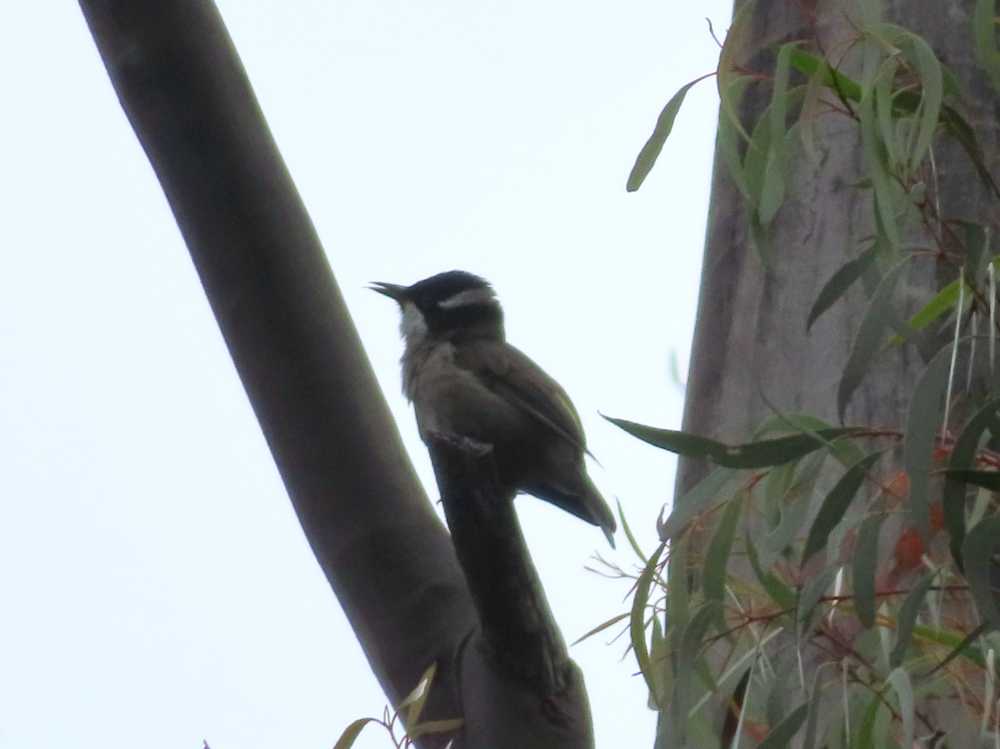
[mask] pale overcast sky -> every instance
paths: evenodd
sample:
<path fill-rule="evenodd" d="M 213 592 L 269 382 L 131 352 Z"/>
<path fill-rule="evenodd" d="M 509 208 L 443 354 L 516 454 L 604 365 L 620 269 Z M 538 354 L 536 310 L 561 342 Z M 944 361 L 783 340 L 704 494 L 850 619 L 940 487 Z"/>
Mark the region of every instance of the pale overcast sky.
<path fill-rule="evenodd" d="M 7 7 L 0 56 L 7 105 L 0 123 L 4 252 L 0 284 L 0 691 L 0 749 L 200 749 L 203 738 L 215 749 L 328 749 L 351 719 L 381 713 L 385 700 L 299 528 L 160 189 L 118 104 L 76 4 L 36 2 Z M 680 424 L 681 394 L 668 377 L 671 351 L 686 365 L 697 295 L 717 105 L 712 79 L 691 90 L 661 161 L 639 194 L 625 194 L 625 176 L 664 103 L 681 84 L 714 68 L 718 53 L 704 19 L 725 30 L 729 2 L 461 2 L 225 0 L 220 6 L 282 152 L 308 207 L 419 471 L 434 495 L 430 466 L 399 388 L 396 309 L 364 287 L 373 280 L 409 283 L 443 269 L 465 268 L 490 278 L 506 305 L 509 338 L 557 377 L 575 399 L 601 464 L 591 471 L 609 498 L 618 497 L 645 547 L 654 546 L 654 519 L 672 491 L 674 460 L 625 436 L 600 418 L 598 412 L 674 427 Z M 567 641 L 625 609 L 629 584 L 599 577 L 583 569 L 594 550 L 608 553 L 600 531 L 535 499 L 520 498 L 518 515 Z M 599 747 L 651 747 L 655 721 L 631 657 L 605 634 L 571 648 L 587 677 Z M 356 746 L 377 749 L 390 745 L 372 729 Z M 621 534 L 615 561 L 635 564 Z"/>

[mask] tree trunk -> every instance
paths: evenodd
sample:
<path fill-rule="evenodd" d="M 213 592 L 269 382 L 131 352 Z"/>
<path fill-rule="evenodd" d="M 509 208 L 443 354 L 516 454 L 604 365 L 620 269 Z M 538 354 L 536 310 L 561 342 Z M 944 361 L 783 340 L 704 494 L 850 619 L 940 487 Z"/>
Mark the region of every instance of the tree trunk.
<path fill-rule="evenodd" d="M 491 658 L 475 603 L 452 544 L 416 479 L 313 227 L 275 145 L 218 11 L 210 0 L 81 0 L 82 9 L 123 107 L 156 172 L 189 249 L 212 308 L 308 540 L 391 702 L 397 706 L 432 662 L 439 668 L 422 720 L 468 717 L 455 747 L 590 747 L 593 743 L 587 696 L 578 670 L 568 657 L 551 617 L 533 618 L 534 633 L 558 647 L 505 652 L 503 659 Z M 491 608 L 516 610 L 523 594 L 533 596 L 535 611 L 548 612 L 515 520 L 494 544 L 518 568 L 520 584 L 502 585 Z M 442 746 L 452 736 L 426 736 L 418 742 L 423 747 Z M 555 662 L 560 679 L 529 676 L 552 673 Z M 462 538 L 459 546 L 474 547 L 475 538 Z M 522 665 L 515 675 L 506 663 Z"/>
<path fill-rule="evenodd" d="M 865 306 L 864 292 L 857 287 L 819 319 L 807 335 L 804 324 L 824 282 L 857 252 L 860 239 L 873 233 L 870 195 L 855 186 L 865 176 L 859 129 L 847 116 L 826 115 L 816 120 L 818 161 L 802 156 L 791 162 L 785 202 L 773 224 L 773 258 L 766 269 L 751 246 L 745 203 L 733 182 L 717 147 L 698 309 L 688 380 L 683 430 L 725 441 L 743 443 L 772 412 L 767 400 L 785 412 L 805 412 L 837 423 L 837 387 Z M 885 19 L 924 36 L 939 57 L 967 86 L 965 115 L 977 133 L 993 174 L 1000 166 L 1000 110 L 995 92 L 973 58 L 972 3 L 921 3 L 891 0 L 885 3 Z M 751 34 L 740 46 L 747 54 L 735 64 L 752 72 L 773 76 L 776 49 L 781 43 L 799 40 L 833 60 L 844 59 L 844 72 L 858 80 L 857 55 L 844 54 L 859 31 L 849 18 L 858 14 L 854 2 L 791 2 L 787 0 L 759 0 L 752 11 Z M 908 346 L 876 361 L 845 411 L 845 424 L 902 428 L 914 385 L 926 363 Z M 997 205 L 966 156 L 953 141 L 934 140 L 942 215 L 996 225 Z M 957 272 L 929 258 L 915 265 L 907 278 L 910 292 L 926 299 Z M 742 100 L 742 122 L 754 124 L 769 101 L 770 88 L 751 86 Z M 676 487 L 678 498 L 706 474 L 705 463 L 681 458 Z M 661 732 L 671 730 L 661 716 Z"/>

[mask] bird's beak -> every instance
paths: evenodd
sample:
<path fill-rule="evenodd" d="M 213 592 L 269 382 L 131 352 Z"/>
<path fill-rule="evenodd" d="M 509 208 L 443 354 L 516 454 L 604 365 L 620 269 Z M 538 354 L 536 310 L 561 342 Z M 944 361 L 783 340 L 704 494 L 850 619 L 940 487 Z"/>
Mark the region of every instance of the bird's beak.
<path fill-rule="evenodd" d="M 402 304 L 407 287 L 395 284 L 379 282 L 372 282 L 369 288 L 394 300 Z"/>

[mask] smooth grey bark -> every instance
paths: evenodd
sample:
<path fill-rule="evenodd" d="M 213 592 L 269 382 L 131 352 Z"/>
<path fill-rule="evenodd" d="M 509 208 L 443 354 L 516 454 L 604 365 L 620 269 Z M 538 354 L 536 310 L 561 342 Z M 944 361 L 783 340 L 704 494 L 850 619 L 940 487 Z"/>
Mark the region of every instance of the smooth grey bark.
<path fill-rule="evenodd" d="M 856 251 L 860 238 L 873 233 L 869 194 L 854 187 L 865 174 L 857 124 L 845 117 L 827 116 L 818 119 L 815 141 L 820 159 L 798 158 L 791 164 L 785 203 L 774 222 L 773 262 L 765 269 L 751 246 L 744 204 L 717 149 L 698 307 L 686 396 L 683 430 L 730 442 L 745 441 L 772 412 L 764 398 L 787 412 L 806 412 L 837 423 L 836 388 L 866 303 L 858 288 L 824 314 L 807 335 L 804 321 L 822 286 Z M 887 0 L 884 18 L 921 34 L 961 81 L 967 83 L 964 113 L 977 133 L 992 174 L 1000 170 L 1000 101 L 973 59 L 971 14 L 973 3 L 927 3 Z M 849 18 L 857 13 L 856 2 L 790 2 L 786 0 L 759 0 L 752 11 L 751 34 L 742 46 L 748 55 L 736 62 L 748 70 L 770 75 L 779 43 L 801 40 L 837 61 L 859 32 Z M 925 362 L 909 347 L 876 361 L 848 407 L 844 423 L 902 428 L 913 388 Z M 942 215 L 997 225 L 997 200 L 987 191 L 968 158 L 955 143 L 939 139 L 935 147 Z M 915 266 L 907 277 L 908 293 L 925 299 L 955 274 L 954 268 L 930 259 Z M 768 87 L 750 87 L 741 107 L 743 122 L 755 122 L 771 96 Z M 680 460 L 675 495 L 679 497 L 705 475 L 706 467 L 702 461 Z M 859 77 L 850 54 L 844 57 L 845 73 Z M 671 729 L 661 718 L 660 733 Z"/>
<path fill-rule="evenodd" d="M 267 127 L 241 63 L 214 4 L 208 0 L 81 0 L 81 6 L 118 97 L 157 175 L 186 242 L 212 308 L 308 540 L 361 643 L 375 673 L 393 704 L 398 704 L 431 662 L 438 662 L 438 674 L 423 719 L 467 718 L 456 747 L 590 747 L 593 743 L 587 698 L 578 670 L 567 660 L 559 691 L 505 668 L 484 646 L 478 611 L 448 534 L 435 515 L 407 457 L 313 227 Z M 495 540 L 496 553 L 523 554 L 522 568 L 534 573 L 519 533 Z M 509 626 L 518 626 L 516 599 L 506 608 Z M 420 740 L 421 747 L 441 746 L 445 738 L 430 736 Z M 534 654 L 504 653 L 509 662 Z M 489 626 L 503 630 L 502 618 Z"/>

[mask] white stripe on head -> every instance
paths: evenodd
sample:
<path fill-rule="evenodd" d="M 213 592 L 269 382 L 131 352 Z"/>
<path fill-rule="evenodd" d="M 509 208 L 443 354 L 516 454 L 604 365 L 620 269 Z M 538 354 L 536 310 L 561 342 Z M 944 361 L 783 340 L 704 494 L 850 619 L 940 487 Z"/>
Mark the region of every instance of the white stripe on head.
<path fill-rule="evenodd" d="M 495 296 L 493 290 L 489 287 L 481 287 L 462 291 L 437 303 L 441 309 L 452 309 L 464 306 L 487 304 L 491 305 L 495 303 Z"/>

